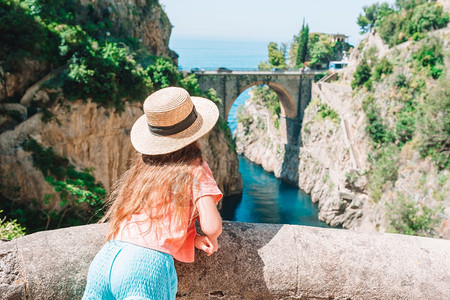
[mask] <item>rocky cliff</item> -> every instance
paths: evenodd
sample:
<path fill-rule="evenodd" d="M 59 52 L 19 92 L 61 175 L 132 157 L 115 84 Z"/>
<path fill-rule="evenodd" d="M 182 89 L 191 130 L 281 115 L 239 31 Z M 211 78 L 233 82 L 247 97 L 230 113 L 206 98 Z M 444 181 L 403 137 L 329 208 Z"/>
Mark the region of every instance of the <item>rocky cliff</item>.
<path fill-rule="evenodd" d="M 141 103 L 127 105 L 125 111 L 119 114 L 110 109 L 99 107 L 94 103 L 84 103 L 80 100 L 65 106 L 52 107 L 56 116 L 49 122 L 42 121 L 42 113 L 37 114 L 19 124 L 12 130 L 8 130 L 0 134 L 0 143 L 1 147 L 0 158 L 2 176 L 21 188 L 18 197 L 23 200 L 42 199 L 44 195 L 52 191 L 51 187 L 45 182 L 43 173 L 34 168 L 31 153 L 24 151 L 22 147 L 23 141 L 30 137 L 39 142 L 43 147 L 52 147 L 56 153 L 69 159 L 71 163 L 81 169 L 93 168 L 93 175 L 108 191 L 116 179 L 126 170 L 135 152 L 131 145 L 129 138 L 129 132 L 135 120 L 142 115 Z M 236 154 L 231 151 L 222 131 L 217 128 L 207 136 L 203 138 L 201 143 L 206 157 L 221 189 L 227 195 L 239 193 L 242 188 L 242 183 L 239 174 Z"/>
<path fill-rule="evenodd" d="M 314 84 L 312 92 L 312 100 L 305 112 L 301 134 L 301 145 L 293 145 L 285 144 L 281 137 L 280 129 L 275 126 L 274 118 L 267 108 L 260 104 L 262 99 L 251 98 L 245 105 L 238 118 L 238 125 L 235 134 L 238 153 L 245 156 L 255 163 L 260 164 L 266 171 L 271 172 L 277 177 L 295 184 L 311 196 L 313 202 L 318 202 L 319 208 L 319 219 L 333 226 L 343 226 L 347 228 L 356 228 L 359 224 L 358 218 L 362 216 L 362 207 L 368 196 L 363 193 L 353 192 L 347 188 L 350 174 L 356 174 L 360 161 L 356 162 L 351 154 L 349 141 L 345 132 L 344 121 L 332 108 L 339 108 L 344 115 L 345 108 L 351 109 L 346 99 L 351 96 L 351 89 L 343 86 L 334 87 L 327 84 L 328 89 L 326 93 L 333 96 L 332 101 L 328 98 L 320 100 L 325 97 L 321 89 L 326 90 L 325 85 L 321 88 Z M 362 177 L 352 183 L 359 192 L 365 189 L 366 177 Z M 365 120 L 360 116 L 350 122 L 353 128 L 360 128 Z M 365 136 L 364 130 L 361 136 L 353 137 L 357 140 Z"/>
<path fill-rule="evenodd" d="M 241 111 L 239 120 L 237 124 L 237 128 L 234 134 L 236 141 L 236 150 L 238 154 L 246 156 L 251 161 L 262 166 L 268 172 L 273 172 L 278 178 L 281 174 L 281 168 L 283 156 L 280 150 L 282 145 L 281 136 L 279 130 L 275 128 L 271 114 L 264 106 L 257 103 L 257 99 L 253 99 L 246 101 L 244 110 Z"/>
<path fill-rule="evenodd" d="M 175 55 L 176 58 L 176 53 L 172 52 L 168 47 L 172 26 L 166 14 L 157 0 L 79 0 L 79 4 L 77 7 L 76 16 L 81 20 L 88 14 L 92 14 L 99 20 L 112 22 L 111 33 L 116 36 L 125 38 L 130 36 L 141 42 L 144 47 L 154 55 L 167 57 Z"/>
<path fill-rule="evenodd" d="M 22 208 L 32 205 L 32 210 L 59 212 L 66 202 L 60 202 L 60 194 L 67 192 L 84 195 L 84 191 L 74 190 L 72 185 L 77 186 L 77 182 L 61 182 L 63 176 L 53 176 L 56 181 L 51 184 L 50 173 L 60 172 L 58 164 L 49 164 L 52 159 L 60 160 L 64 168 L 73 167 L 75 171 L 88 172 L 108 191 L 119 176 L 126 170 L 135 151 L 130 144 L 129 133 L 134 122 L 142 113 L 142 102 L 124 102 L 123 110 L 97 103 L 92 99 L 69 100 L 61 86 L 51 82 L 59 82 L 60 75 L 68 73 L 67 66 L 58 67 L 47 73 L 50 66 L 47 62 L 42 62 L 42 66 L 32 60 L 24 59 L 22 68 L 16 69 L 15 74 L 7 74 L 8 103 L 0 103 L 0 194 L 1 208 L 9 212 L 10 207 L 16 210 L 16 218 L 20 217 Z M 123 1 L 119 0 L 103 1 L 81 1 L 76 2 L 74 8 L 78 22 L 82 23 L 84 18 L 99 19 L 114 24 L 111 34 L 118 38 L 133 37 L 144 45 L 139 49 L 155 56 L 170 56 L 171 52 L 168 46 L 171 28 L 170 22 L 157 1 Z M 242 190 L 242 180 L 238 171 L 238 159 L 221 126 L 216 126 L 213 131 L 201 140 L 204 155 L 214 174 L 219 187 L 225 195 L 239 194 Z M 31 140 L 36 141 L 42 151 L 40 158 L 24 144 Z M 81 203 L 82 208 L 88 203 Z"/>
<path fill-rule="evenodd" d="M 245 126 L 239 125 L 236 137 L 239 151 L 280 178 L 292 181 L 292 177 L 284 176 L 282 171 L 283 161 L 298 161 L 296 182 L 300 188 L 311 195 L 313 201 L 319 204 L 319 218 L 334 226 L 367 231 L 396 232 L 450 238 L 450 172 L 444 161 L 448 156 L 448 146 L 449 136 L 442 122 L 448 122 L 449 73 L 450 61 L 449 57 L 450 29 L 447 27 L 424 34 L 418 41 L 410 40 L 390 48 L 376 32 L 370 33 L 352 53 L 348 67 L 339 76 L 338 81 L 332 83 L 320 82 L 313 85 L 311 102 L 305 112 L 302 126 L 300 147 L 289 154 L 278 150 L 286 148 L 278 138 L 279 134 L 266 129 L 274 126 L 260 120 L 271 120 L 260 115 L 267 115 L 267 111 L 251 102 L 245 107 L 246 116 Z M 350 86 L 355 77 L 361 76 L 361 64 L 366 64 L 370 87 Z M 448 11 L 448 1 L 441 2 Z"/>

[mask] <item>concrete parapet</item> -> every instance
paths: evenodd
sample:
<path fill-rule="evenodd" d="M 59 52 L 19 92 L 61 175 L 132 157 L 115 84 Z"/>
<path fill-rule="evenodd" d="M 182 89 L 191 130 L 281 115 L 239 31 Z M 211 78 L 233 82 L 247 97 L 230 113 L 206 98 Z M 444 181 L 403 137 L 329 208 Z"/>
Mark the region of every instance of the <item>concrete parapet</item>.
<path fill-rule="evenodd" d="M 209 257 L 197 251 L 196 262 L 191 264 L 176 263 L 179 281 L 178 299 L 447 299 L 450 294 L 450 241 L 435 239 L 392 234 L 359 233 L 354 231 L 287 225 L 277 225 L 224 222 L 224 231 L 219 239 L 220 251 Z M 74 227 L 32 234 L 13 241 L 0 243 L 0 299 L 79 299 L 83 291 L 89 263 L 103 243 L 107 224 Z"/>

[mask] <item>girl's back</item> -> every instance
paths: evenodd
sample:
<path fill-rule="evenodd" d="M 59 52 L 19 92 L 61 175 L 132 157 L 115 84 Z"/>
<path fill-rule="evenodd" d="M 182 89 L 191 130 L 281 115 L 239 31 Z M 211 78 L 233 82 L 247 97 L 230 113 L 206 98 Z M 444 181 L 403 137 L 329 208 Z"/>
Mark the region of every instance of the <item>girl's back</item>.
<path fill-rule="evenodd" d="M 190 96 L 187 92 L 180 88 L 167 88 L 150 95 L 144 103 L 144 115 L 136 121 L 131 132 L 131 142 L 138 152 L 130 168 L 116 184 L 110 198 L 111 205 L 106 214 L 104 220 L 110 220 L 110 226 L 107 238 L 108 242 L 96 256 L 90 267 L 84 299 L 95 299 L 99 298 L 123 299 L 130 297 L 139 297 L 139 299 L 175 299 L 177 280 L 172 257 L 183 262 L 194 262 L 194 246 L 204 251 L 209 255 L 217 251 L 217 238 L 221 233 L 222 224 L 216 205 L 222 195 L 207 164 L 202 157 L 201 151 L 196 140 L 208 132 L 217 121 L 218 110 L 209 100 Z M 202 230 L 206 235 L 202 237 L 196 233 L 195 224 L 196 218 L 200 223 Z"/>

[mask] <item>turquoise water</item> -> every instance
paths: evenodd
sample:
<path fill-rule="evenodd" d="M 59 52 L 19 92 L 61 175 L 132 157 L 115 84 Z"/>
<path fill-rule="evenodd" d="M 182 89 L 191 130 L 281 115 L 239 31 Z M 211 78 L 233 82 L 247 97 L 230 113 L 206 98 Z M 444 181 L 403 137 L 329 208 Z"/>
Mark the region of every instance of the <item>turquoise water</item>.
<path fill-rule="evenodd" d="M 239 170 L 243 178 L 244 187 L 242 195 L 224 198 L 221 214 L 225 220 L 260 223 L 294 224 L 316 226 L 326 226 L 317 219 L 318 209 L 309 196 L 297 188 L 278 179 L 271 173 L 265 172 L 262 167 L 252 163 L 244 157 L 239 157 Z M 185 70 L 189 70 L 194 67 L 199 67 L 205 70 L 214 70 L 218 67 L 227 67 L 234 70 L 255 70 L 261 61 L 267 60 L 267 43 L 260 42 L 221 41 L 183 39 L 170 41 L 170 48 L 179 54 L 179 67 Z M 239 105 L 243 105 L 250 97 L 248 89 L 238 97 L 229 112 L 228 123 L 233 133 L 236 128 L 236 110 Z"/>
<path fill-rule="evenodd" d="M 267 172 L 260 166 L 252 163 L 244 157 L 240 155 L 239 160 L 239 169 L 242 175 L 244 184 L 243 193 L 241 196 L 227 197 L 223 200 L 221 212 L 222 217 L 226 220 L 259 223 L 286 224 L 292 224 L 323 227 L 328 226 L 317 219 L 318 207 L 311 200 L 310 196 L 297 188 L 278 179 L 272 174 Z"/>

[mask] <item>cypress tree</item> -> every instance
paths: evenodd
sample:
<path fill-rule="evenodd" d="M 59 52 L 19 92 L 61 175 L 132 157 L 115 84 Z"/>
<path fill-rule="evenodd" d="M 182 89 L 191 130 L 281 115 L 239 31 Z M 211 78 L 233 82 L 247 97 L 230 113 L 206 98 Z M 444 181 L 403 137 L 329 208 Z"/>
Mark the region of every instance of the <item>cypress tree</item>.
<path fill-rule="evenodd" d="M 305 27 L 305 22 L 303 19 L 303 23 L 302 28 L 299 35 L 298 44 L 297 55 L 296 60 L 296 64 L 295 64 L 297 68 L 302 67 L 304 63 L 307 59 L 308 49 L 309 27 L 307 24 Z"/>

